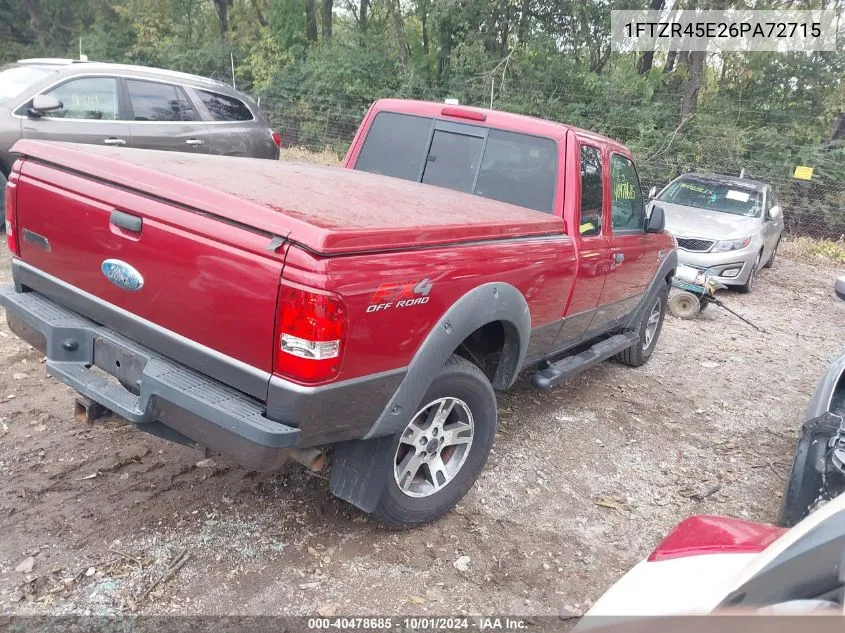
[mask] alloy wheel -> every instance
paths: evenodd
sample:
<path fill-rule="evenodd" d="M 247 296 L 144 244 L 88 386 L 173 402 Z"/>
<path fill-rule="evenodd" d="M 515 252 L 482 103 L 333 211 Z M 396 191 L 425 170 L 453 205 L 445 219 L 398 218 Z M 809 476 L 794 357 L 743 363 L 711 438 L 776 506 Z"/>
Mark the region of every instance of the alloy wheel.
<path fill-rule="evenodd" d="M 440 491 L 454 479 L 464 464 L 471 448 L 474 435 L 474 423 L 472 414 L 467 404 L 458 398 L 445 397 L 432 401 L 421 408 L 401 434 L 394 460 L 394 477 L 397 485 L 404 494 L 413 497 L 427 497 Z"/>
<path fill-rule="evenodd" d="M 659 325 L 662 307 L 662 301 L 659 297 L 654 305 L 647 321 L 644 334 L 643 349 L 645 350 L 649 349 L 653 342 Z"/>

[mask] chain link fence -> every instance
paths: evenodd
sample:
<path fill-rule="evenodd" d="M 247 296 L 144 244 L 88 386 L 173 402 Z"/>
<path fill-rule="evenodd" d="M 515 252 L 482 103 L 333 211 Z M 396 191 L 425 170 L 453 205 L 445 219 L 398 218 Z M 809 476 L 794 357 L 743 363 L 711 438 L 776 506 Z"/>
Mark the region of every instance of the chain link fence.
<path fill-rule="evenodd" d="M 696 171 L 703 171 L 737 177 L 742 173 L 745 177 L 766 182 L 774 188 L 784 211 L 785 230 L 791 235 L 836 240 L 845 240 L 845 148 L 830 144 L 808 145 L 799 149 L 803 157 L 787 168 L 780 151 L 791 151 L 790 156 L 798 153 L 794 147 L 778 149 L 776 142 L 774 149 L 750 152 L 743 156 L 728 154 L 722 146 L 729 141 L 724 132 L 716 129 L 698 140 L 701 147 L 692 159 L 671 156 L 672 144 L 683 143 L 685 131 L 679 128 L 675 134 L 657 138 L 649 144 L 637 139 L 625 139 L 623 126 L 605 125 L 595 128 L 588 124 L 582 127 L 594 129 L 628 144 L 635 153 L 644 193 L 654 186 L 659 189 L 681 174 Z M 343 157 L 352 140 L 364 111 L 315 110 L 299 103 L 263 98 L 260 105 L 282 137 L 283 147 L 304 149 L 315 152 L 329 150 Z M 809 179 L 796 178 L 795 167 L 812 167 Z M 808 176 L 799 169 L 798 176 Z"/>

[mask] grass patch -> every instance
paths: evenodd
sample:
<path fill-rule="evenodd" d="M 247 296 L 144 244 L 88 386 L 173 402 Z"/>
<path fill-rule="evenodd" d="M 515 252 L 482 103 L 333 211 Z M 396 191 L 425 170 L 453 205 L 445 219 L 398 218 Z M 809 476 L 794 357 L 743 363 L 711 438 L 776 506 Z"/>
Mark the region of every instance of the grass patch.
<path fill-rule="evenodd" d="M 290 147 L 288 148 L 283 148 L 280 153 L 280 159 L 285 161 L 309 163 L 330 166 L 338 166 L 342 160 L 344 158 L 328 147 L 319 152 L 312 151 L 303 147 Z"/>
<path fill-rule="evenodd" d="M 845 239 L 834 240 L 824 239 L 817 239 L 806 237 L 792 237 L 784 236 L 779 248 L 780 253 L 788 257 L 815 261 L 822 260 L 839 264 L 845 264 Z"/>

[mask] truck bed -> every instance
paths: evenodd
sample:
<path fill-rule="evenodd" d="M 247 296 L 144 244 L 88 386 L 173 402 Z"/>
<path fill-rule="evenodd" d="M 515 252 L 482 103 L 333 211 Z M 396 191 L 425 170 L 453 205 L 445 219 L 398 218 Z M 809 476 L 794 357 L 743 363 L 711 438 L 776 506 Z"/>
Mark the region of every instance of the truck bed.
<path fill-rule="evenodd" d="M 27 158 L 198 211 L 275 236 L 285 237 L 316 253 L 329 255 L 562 233 L 563 225 L 561 218 L 485 198 L 383 176 L 331 167 L 251 159 L 24 140 L 15 145 L 14 152 Z"/>

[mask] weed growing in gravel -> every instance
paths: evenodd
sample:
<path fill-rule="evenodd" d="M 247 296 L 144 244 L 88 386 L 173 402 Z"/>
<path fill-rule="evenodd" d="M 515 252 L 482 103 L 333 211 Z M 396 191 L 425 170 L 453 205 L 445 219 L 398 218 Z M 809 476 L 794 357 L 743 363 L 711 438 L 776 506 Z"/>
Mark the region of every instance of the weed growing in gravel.
<path fill-rule="evenodd" d="M 827 260 L 840 264 L 845 264 L 845 235 L 838 240 L 818 239 L 807 237 L 785 237 L 780 247 L 783 254 L 789 257 L 801 259 Z"/>

